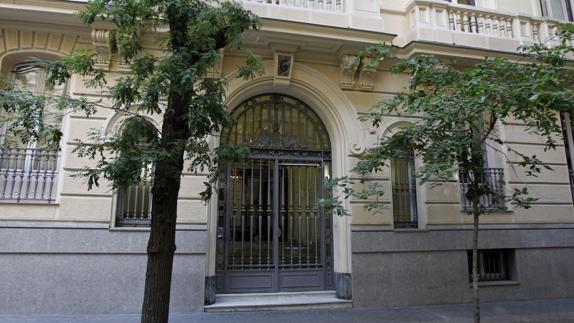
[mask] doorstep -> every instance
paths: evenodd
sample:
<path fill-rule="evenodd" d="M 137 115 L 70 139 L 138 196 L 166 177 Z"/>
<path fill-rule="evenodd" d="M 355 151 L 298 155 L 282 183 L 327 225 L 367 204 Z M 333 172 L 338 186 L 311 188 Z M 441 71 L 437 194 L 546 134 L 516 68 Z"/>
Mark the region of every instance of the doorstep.
<path fill-rule="evenodd" d="M 207 312 L 226 312 L 249 311 L 295 310 L 312 309 L 327 309 L 348 308 L 352 308 L 352 301 L 338 299 L 334 291 L 320 291 L 316 292 L 293 292 L 271 293 L 230 294 L 216 294 L 216 304 L 205 306 L 204 310 Z"/>

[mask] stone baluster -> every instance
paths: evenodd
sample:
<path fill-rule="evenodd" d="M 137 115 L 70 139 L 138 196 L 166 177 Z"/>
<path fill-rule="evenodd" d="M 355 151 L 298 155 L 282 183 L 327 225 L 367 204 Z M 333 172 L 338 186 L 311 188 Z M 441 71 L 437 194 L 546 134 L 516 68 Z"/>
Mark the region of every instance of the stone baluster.
<path fill-rule="evenodd" d="M 478 21 L 477 14 L 473 12 L 472 12 L 470 16 L 471 28 L 471 32 L 475 33 L 479 33 L 478 28 Z"/>
<path fill-rule="evenodd" d="M 514 34 L 513 29 L 513 19 L 508 17 L 507 19 L 506 17 L 507 34 L 509 38 L 515 38 L 516 35 Z"/>
<path fill-rule="evenodd" d="M 538 22 L 531 22 L 531 36 L 533 41 L 536 42 L 540 42 L 540 23 Z"/>
<path fill-rule="evenodd" d="M 449 9 L 448 8 L 447 13 L 448 25 L 450 30 L 456 30 L 456 24 L 455 13 Z"/>
<path fill-rule="evenodd" d="M 464 15 L 462 12 L 458 11 L 456 13 L 456 22 L 457 30 L 460 31 L 464 31 Z"/>
<path fill-rule="evenodd" d="M 490 15 L 488 14 L 485 15 L 484 24 L 484 34 L 488 35 L 492 34 L 492 19 Z"/>
<path fill-rule="evenodd" d="M 495 36 L 500 36 L 500 30 L 499 21 L 497 17 L 493 16 L 492 21 L 492 34 Z"/>
<path fill-rule="evenodd" d="M 485 34 L 485 18 L 483 14 L 481 13 L 479 13 L 477 19 L 477 32 L 480 34 Z"/>
<path fill-rule="evenodd" d="M 499 23 L 499 36 L 503 38 L 506 38 L 507 36 L 506 29 L 507 31 L 506 25 L 506 21 L 503 17 L 499 17 L 498 19 Z"/>

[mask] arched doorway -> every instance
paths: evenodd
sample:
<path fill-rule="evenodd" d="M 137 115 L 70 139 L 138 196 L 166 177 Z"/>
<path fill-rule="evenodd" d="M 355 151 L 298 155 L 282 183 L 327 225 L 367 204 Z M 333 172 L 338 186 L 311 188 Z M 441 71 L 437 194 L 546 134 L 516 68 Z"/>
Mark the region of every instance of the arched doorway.
<path fill-rule="evenodd" d="M 331 175 L 331 147 L 327 130 L 315 112 L 300 100 L 282 94 L 265 94 L 246 100 L 233 111 L 234 125 L 222 133 L 221 144 L 246 145 L 252 150 L 248 161 L 229 163 L 221 173 L 218 197 L 218 216 L 216 270 L 217 289 L 218 293 L 237 293 L 322 290 L 333 289 L 333 264 L 332 219 L 319 205 L 319 201 L 326 193 L 323 186 L 323 180 Z"/>

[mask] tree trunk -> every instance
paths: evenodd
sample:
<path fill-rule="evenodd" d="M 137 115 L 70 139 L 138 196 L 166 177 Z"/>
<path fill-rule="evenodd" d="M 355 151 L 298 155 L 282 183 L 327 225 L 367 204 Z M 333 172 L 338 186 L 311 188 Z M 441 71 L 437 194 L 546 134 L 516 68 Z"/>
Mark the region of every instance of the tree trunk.
<path fill-rule="evenodd" d="M 176 247 L 175 242 L 176 229 L 177 201 L 180 185 L 180 177 L 183 165 L 159 163 L 156 167 L 152 203 L 152 216 L 150 238 L 148 243 L 147 252 L 148 257 L 142 313 L 141 322 L 148 323 L 168 322 L 169 315 L 170 293 L 173 260 Z"/>
<path fill-rule="evenodd" d="M 181 175 L 183 168 L 183 148 L 171 146 L 173 155 L 155 166 L 153 192 L 151 230 L 147 250 L 148 257 L 141 323 L 155 323 L 168 322 L 172 271 L 174 254 L 176 249 L 175 239 L 176 233 L 177 206 Z M 168 130 L 164 132 L 173 132 Z"/>
<path fill-rule="evenodd" d="M 472 269 L 472 279 L 474 318 L 474 323 L 480 323 L 480 309 L 479 288 L 478 283 L 479 279 L 478 266 L 478 249 L 479 227 L 479 218 L 482 211 L 481 210 L 479 204 L 481 195 L 484 194 L 483 187 L 485 182 L 484 173 L 484 158 L 482 130 L 477 128 L 472 128 L 472 135 L 473 141 L 471 151 L 471 170 L 473 174 L 471 182 L 471 194 L 473 221 Z"/>
<path fill-rule="evenodd" d="M 479 208 L 478 201 L 479 197 L 475 194 L 472 200 L 473 216 L 474 220 L 473 225 L 473 232 L 472 267 L 472 284 L 473 294 L 474 316 L 474 323 L 480 323 L 480 304 L 479 300 L 478 271 L 478 245 L 479 223 L 480 210 Z"/>
<path fill-rule="evenodd" d="M 148 258 L 141 323 L 167 323 L 169 318 L 169 309 L 173 260 L 176 247 L 175 243 L 178 195 L 180 189 L 181 175 L 183 170 L 185 145 L 191 134 L 189 127 L 187 116 L 191 99 L 188 94 L 182 94 L 178 87 L 180 81 L 175 74 L 172 79 L 168 96 L 168 103 L 163 117 L 162 132 L 160 147 L 165 151 L 166 155 L 158 161 L 155 167 L 153 188 L 151 230 L 147 250 Z M 174 55 L 179 54 L 179 50 L 186 45 L 188 16 L 180 16 L 182 12 L 177 4 L 173 3 L 169 6 L 167 13 L 170 26 L 171 45 Z M 195 62 L 189 62 L 190 66 Z"/>
<path fill-rule="evenodd" d="M 172 91 L 168 99 L 168 105 L 163 120 L 161 141 L 160 146 L 168 154 L 158 161 L 155 167 L 153 188 L 151 230 L 147 250 L 148 258 L 141 323 L 168 323 L 173 260 L 176 247 L 175 243 L 178 197 L 184 161 L 185 142 L 190 137 L 190 132 L 186 117 L 186 108 L 190 100 Z"/>

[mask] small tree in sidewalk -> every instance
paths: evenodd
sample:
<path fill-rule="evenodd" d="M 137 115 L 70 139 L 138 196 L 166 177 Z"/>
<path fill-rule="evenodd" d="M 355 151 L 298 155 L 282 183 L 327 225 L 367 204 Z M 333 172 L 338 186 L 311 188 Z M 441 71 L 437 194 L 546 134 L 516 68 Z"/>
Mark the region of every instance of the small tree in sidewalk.
<path fill-rule="evenodd" d="M 220 58 L 220 48 L 241 48 L 244 31 L 259 29 L 259 19 L 235 1 L 215 0 L 92 0 L 81 15 L 87 24 L 100 20 L 113 27 L 113 36 L 118 47 L 121 62 L 130 66 L 130 72 L 106 88 L 107 71 L 97 68 L 94 53 L 79 52 L 58 62 L 38 62 L 48 70 L 50 84 L 63 84 L 73 73 L 86 79 L 86 86 L 103 90 L 111 99 L 110 105 L 84 98 L 57 97 L 13 89 L 0 92 L 0 108 L 8 115 L 1 121 L 9 129 L 23 130 L 25 141 L 45 140 L 53 147 L 57 146 L 62 135 L 59 128 L 47 126 L 41 112 L 47 104 L 69 112 L 79 112 L 91 115 L 100 109 L 111 109 L 129 116 L 121 132 L 114 136 L 96 135 L 91 142 L 78 142 L 77 151 L 80 157 L 96 160 L 96 166 L 85 170 L 82 175 L 86 177 L 90 188 L 104 178 L 120 189 L 142 181 L 142 167 L 153 164 L 153 174 L 151 230 L 147 249 L 148 259 L 141 322 L 168 322 L 172 268 L 175 250 L 176 218 L 181 175 L 184 169 L 184 160 L 189 161 L 191 172 L 199 172 L 203 169 L 215 174 L 218 160 L 235 155 L 238 151 L 224 146 L 214 152 L 210 152 L 207 138 L 218 133 L 232 121 L 224 103 L 226 80 L 218 77 L 208 77 L 208 71 Z M 262 69 L 257 56 L 247 54 L 247 63 L 239 69 L 240 77 L 249 78 Z M 164 52 L 154 56 L 145 50 L 140 36 L 147 33 L 153 35 Z M 161 129 L 156 129 L 146 117 L 156 115 L 163 119 Z M 212 193 L 209 181 L 203 196 L 207 200 Z"/>
<path fill-rule="evenodd" d="M 487 149 L 497 150 L 505 155 L 509 152 L 516 156 L 510 167 L 524 168 L 526 175 L 537 176 L 544 169 L 552 169 L 537 156 L 525 154 L 506 145 L 498 130 L 508 122 L 521 123 L 527 132 L 544 138 L 544 151 L 556 149 L 556 139 L 562 136 L 559 111 L 572 111 L 574 99 L 574 70 L 566 67 L 566 56 L 574 54 L 570 42 L 573 26 L 562 26 L 561 45 L 550 48 L 543 43 L 524 49 L 524 58 L 518 61 L 500 58 L 485 58 L 482 62 L 467 68 L 460 68 L 434 56 L 424 55 L 400 60 L 392 66 L 391 72 L 398 74 L 407 74 L 410 79 L 407 91 L 377 104 L 372 110 L 360 118 L 378 128 L 389 115 L 418 115 L 424 117 L 410 125 L 402 128 L 399 134 L 381 140 L 364 154 L 352 172 L 360 178 L 380 171 L 389 166 L 392 159 L 404 159 L 405 149 L 396 148 L 410 146 L 421 163 L 417 170 L 417 176 L 421 184 L 431 181 L 432 185 L 450 180 L 459 174 L 466 185 L 464 194 L 473 218 L 472 251 L 472 281 L 475 323 L 480 321 L 478 256 L 479 236 L 479 220 L 481 215 L 492 210 L 492 205 L 511 203 L 516 207 L 528 208 L 536 199 L 529 197 L 527 188 L 516 188 L 511 191 L 500 191 L 500 180 L 493 180 L 488 173 L 485 164 Z M 329 183 L 340 188 L 343 198 L 373 199 L 382 195 L 381 187 L 374 184 L 366 185 L 367 189 L 359 191 L 354 188 L 354 181 L 345 177 L 335 179 Z M 338 214 L 348 214 L 338 196 L 324 203 Z M 381 203 L 368 203 L 370 210 L 382 207 Z M 360 179 L 361 184 L 366 184 L 366 179 Z"/>

